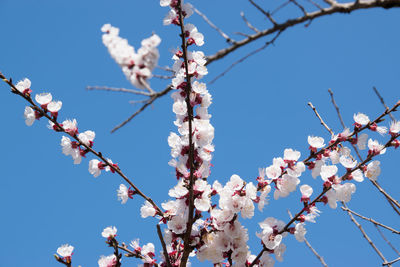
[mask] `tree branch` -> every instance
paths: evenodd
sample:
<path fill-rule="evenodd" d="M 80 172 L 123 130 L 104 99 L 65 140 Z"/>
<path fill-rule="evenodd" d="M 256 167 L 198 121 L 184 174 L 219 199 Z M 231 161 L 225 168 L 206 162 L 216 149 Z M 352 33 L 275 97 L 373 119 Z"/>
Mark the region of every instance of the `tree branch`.
<path fill-rule="evenodd" d="M 343 211 L 346 211 L 351 213 L 361 218 L 374 224 L 375 225 L 382 227 L 396 234 L 400 234 L 400 231 L 394 229 L 390 227 L 378 222 L 371 218 L 368 218 L 357 213 L 347 207 L 341 207 Z"/>
<path fill-rule="evenodd" d="M 46 111 L 34 103 L 30 96 L 31 95 L 24 94 L 18 91 L 14 84 L 9 80 L 0 72 L 0 78 L 11 87 L 11 92 L 22 97 L 28 102 L 29 102 L 34 110 L 40 113 L 41 116 L 45 117 L 54 124 L 56 129 L 60 132 L 62 132 L 68 135 L 77 141 L 78 145 L 84 147 L 86 151 L 90 152 L 102 161 L 106 165 L 121 176 L 135 191 L 135 193 L 139 195 L 146 200 L 150 202 L 157 211 L 159 215 L 163 216 L 162 210 L 156 205 L 154 201 L 143 193 L 139 188 L 135 186 L 131 180 L 122 172 L 120 168 L 113 165 L 106 159 L 101 152 L 98 152 L 80 140 L 76 134 L 73 135 L 68 132 L 66 132 L 62 125 L 58 123 L 58 121 L 53 117 L 47 114 Z"/>
<path fill-rule="evenodd" d="M 275 24 L 273 27 L 266 29 L 254 34 L 247 38 L 240 41 L 238 41 L 234 44 L 226 48 L 220 50 L 214 54 L 207 57 L 207 64 L 222 58 L 226 56 L 232 52 L 262 37 L 267 36 L 274 33 L 279 31 L 283 31 L 289 28 L 305 22 L 313 20 L 320 17 L 337 13 L 345 13 L 347 14 L 357 10 L 367 9 L 380 7 L 387 9 L 396 7 L 400 7 L 400 0 L 370 0 L 368 1 L 363 1 L 359 3 L 354 2 L 342 3 L 336 3 L 327 8 L 308 13 L 300 17 L 292 18 L 288 19 L 284 22 Z M 248 1 L 255 3 L 252 0 Z"/>

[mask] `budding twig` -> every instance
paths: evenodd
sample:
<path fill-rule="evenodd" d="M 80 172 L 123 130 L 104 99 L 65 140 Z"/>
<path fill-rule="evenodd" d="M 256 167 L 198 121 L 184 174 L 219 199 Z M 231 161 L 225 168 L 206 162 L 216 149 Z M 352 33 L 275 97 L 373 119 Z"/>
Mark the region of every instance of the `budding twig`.
<path fill-rule="evenodd" d="M 90 152 L 97 157 L 102 160 L 103 163 L 112 169 L 112 170 L 120 175 L 135 191 L 136 193 L 146 200 L 150 202 L 157 211 L 159 215 L 163 216 L 163 212 L 155 203 L 152 199 L 147 196 L 137 187 L 133 183 L 121 170 L 118 166 L 117 168 L 106 159 L 101 152 L 98 152 L 80 140 L 76 134 L 73 135 L 68 132 L 66 132 L 62 125 L 58 123 L 56 119 L 47 114 L 47 112 L 40 107 L 34 103 L 30 96 L 22 93 L 18 91 L 14 84 L 9 80 L 0 72 L 0 78 L 11 87 L 11 92 L 20 96 L 30 103 L 33 108 L 37 111 L 43 116 L 53 123 L 59 131 L 64 133 L 68 135 L 74 139 L 78 142 L 79 146 L 83 146 L 88 152 Z"/>

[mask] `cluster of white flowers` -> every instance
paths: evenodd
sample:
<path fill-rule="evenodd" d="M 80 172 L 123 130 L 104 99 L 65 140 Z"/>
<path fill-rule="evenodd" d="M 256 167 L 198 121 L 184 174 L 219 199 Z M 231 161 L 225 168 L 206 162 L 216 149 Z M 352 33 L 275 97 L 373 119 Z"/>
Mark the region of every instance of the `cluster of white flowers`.
<path fill-rule="evenodd" d="M 141 266 L 154 266 L 152 265 L 156 263 L 156 260 L 154 259 L 155 255 L 155 247 L 153 243 L 149 243 L 140 247 L 139 245 L 139 241 L 140 240 L 136 239 L 132 241 L 131 241 L 130 245 L 133 249 L 134 247 L 134 252 L 141 256 L 140 258 L 141 258 L 144 264 L 145 265 L 138 265 Z"/>
<path fill-rule="evenodd" d="M 357 186 L 349 181 L 363 182 L 364 176 L 375 182 L 381 172 L 379 160 L 371 161 L 373 157 L 385 153 L 388 146 L 399 147 L 400 121 L 392 121 L 389 128 L 377 125 L 378 120 L 371 122 L 368 116 L 362 113 L 354 114 L 354 132 L 347 127 L 340 134 L 333 135 L 327 146 L 323 137 L 308 136 L 310 155 L 306 160 L 300 161 L 301 153 L 291 148 L 284 149 L 283 157 L 274 158 L 270 166 L 260 169 L 256 186 L 251 182 L 247 183 L 236 174 L 223 186 L 216 180 L 212 186 L 208 183 L 213 150 L 214 128 L 211 124 L 208 109 L 212 102 L 212 98 L 205 84 L 197 81 L 208 74 L 204 52 L 198 51 L 186 51 L 192 45 L 200 46 L 204 45 L 204 37 L 193 24 L 181 25 L 182 21 L 193 13 L 192 6 L 177 0 L 160 0 L 160 6 L 169 6 L 170 10 L 164 20 L 165 25 L 173 24 L 183 27 L 185 46 L 174 52 L 172 69 L 175 75 L 172 81 L 172 97 L 174 101 L 172 109 L 176 116 L 175 124 L 179 134 L 171 132 L 168 138 L 172 158 L 168 164 L 175 168 L 178 184 L 169 191 L 169 196 L 174 199 L 161 204 L 165 211 L 161 219 L 167 226 L 164 237 L 173 266 L 178 266 L 182 257 L 184 240 L 184 235 L 188 230 L 189 207 L 193 196 L 194 213 L 193 224 L 189 238 L 190 244 L 195 249 L 191 254 L 197 256 L 200 261 L 208 260 L 215 264 L 234 262 L 234 266 L 247 266 L 251 264 L 258 267 L 273 267 L 275 260 L 282 261 L 286 246 L 282 241 L 290 233 L 300 242 L 304 242 L 306 233 L 305 222 L 315 222 L 320 212 L 316 205 L 320 201 L 332 208 L 337 208 L 337 201 L 349 202 Z M 160 55 L 157 48 L 161 40 L 156 34 L 142 41 L 142 46 L 136 53 L 133 47 L 124 39 L 119 36 L 119 29 L 107 24 L 102 27 L 104 44 L 133 85 L 142 89 L 148 88 L 148 81 Z M 309 199 L 314 191 L 310 185 L 304 184 L 300 186 L 302 209 L 288 224 L 271 216 L 259 223 L 261 230 L 257 235 L 263 244 L 263 253 L 256 262 L 247 245 L 249 231 L 238 221 L 239 213 L 243 219 L 253 218 L 256 204 L 261 212 L 268 201 L 268 195 L 274 187 L 273 195 L 275 200 L 285 197 L 296 190 L 301 182 L 300 178 L 308 167 L 314 180 L 320 175 L 323 193 L 313 200 Z M 50 93 L 42 93 L 35 96 L 36 105 L 26 107 L 24 113 L 26 125 L 30 126 L 44 115 L 52 118 L 47 127 L 56 131 L 63 131 L 78 141 L 74 141 L 63 135 L 61 141 L 62 152 L 73 159 L 75 164 L 79 164 L 93 146 L 95 133 L 89 130 L 79 133 L 76 119 L 66 120 L 59 124 L 55 123 L 62 105 L 62 101 L 54 101 Z M 156 263 L 154 246 L 151 242 L 141 247 L 137 239 L 130 244 L 134 251 L 143 262 L 143 266 L 152 266 Z M 114 172 L 120 168 L 109 159 L 103 162 L 93 158 L 89 163 L 89 171 L 94 177 L 98 177 L 102 170 Z M 342 144 L 348 142 L 362 150 L 368 149 L 368 164 L 360 163 L 351 155 L 351 149 Z M 142 218 L 160 216 L 162 212 L 149 201 L 145 201 L 140 210 Z M 391 137 L 391 144 L 384 145 L 360 132 L 365 128 L 383 135 L 388 133 Z M 137 192 L 122 183 L 117 191 L 118 200 L 123 204 Z M 56 249 L 62 260 L 70 264 L 74 247 L 66 244 Z M 22 94 L 31 97 L 31 81 L 26 78 L 16 84 L 15 88 Z M 100 257 L 98 263 L 100 267 L 111 267 L 117 265 L 119 258 L 114 255 Z M 110 226 L 103 230 L 102 235 L 110 245 L 115 245 L 117 229 Z M 218 206 L 211 203 L 212 197 L 219 195 Z M 209 217 L 202 220 L 203 212 L 209 212 Z M 343 175 L 338 175 L 339 170 L 338 166 L 344 169 Z"/>
<path fill-rule="evenodd" d="M 148 88 L 148 79 L 152 77 L 152 71 L 157 65 L 159 57 L 159 52 L 157 48 L 161 41 L 160 37 L 155 34 L 148 38 L 141 41 L 141 46 L 135 53 L 135 49 L 129 44 L 127 40 L 119 36 L 119 29 L 108 24 L 106 24 L 100 29 L 104 33 L 102 37 L 103 43 L 107 48 L 112 58 L 119 64 L 127 78 L 135 87 L 142 89 Z"/>

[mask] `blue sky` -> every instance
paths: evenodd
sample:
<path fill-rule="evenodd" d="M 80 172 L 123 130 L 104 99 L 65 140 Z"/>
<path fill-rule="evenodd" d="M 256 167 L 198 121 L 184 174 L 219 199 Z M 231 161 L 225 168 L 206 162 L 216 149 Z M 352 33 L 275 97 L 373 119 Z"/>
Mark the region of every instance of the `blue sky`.
<path fill-rule="evenodd" d="M 215 131 L 215 148 L 211 181 L 217 179 L 224 183 L 234 174 L 254 183 L 258 168 L 270 166 L 273 157 L 282 156 L 284 148 L 294 148 L 307 155 L 307 135 L 329 137 L 307 105 L 310 100 L 335 132 L 342 129 L 331 104 L 327 89 L 332 88 L 346 124 L 351 126 L 353 113 L 365 112 L 373 119 L 384 110 L 371 89 L 376 85 L 390 107 L 400 99 L 399 81 L 400 39 L 398 30 L 400 10 L 373 9 L 348 15 L 335 15 L 315 20 L 309 27 L 299 26 L 283 33 L 274 45 L 239 65 L 209 88 L 214 100 L 210 110 Z M 80 131 L 90 129 L 96 131 L 95 148 L 118 164 L 129 177 L 158 203 L 167 200 L 168 189 L 176 183 L 174 170 L 167 164 L 170 158 L 167 137 L 170 131 L 176 131 L 173 124 L 172 99 L 168 96 L 161 98 L 129 124 L 112 135 L 109 131 L 137 109 L 127 101 L 136 99 L 134 95 L 85 91 L 87 85 L 103 85 L 132 88 L 101 42 L 101 25 L 108 23 L 120 28 L 120 34 L 136 47 L 154 31 L 162 38 L 159 66 L 171 66 L 171 50 L 179 45 L 177 28 L 162 26 L 162 20 L 168 9 L 160 7 L 158 1 L 118 1 L 0 0 L 0 24 L 2 28 L 0 47 L 0 71 L 16 81 L 25 77 L 31 78 L 33 92 L 51 92 L 54 98 L 64 101 L 59 118 L 77 118 Z M 52 256 L 60 244 L 69 243 L 75 247 L 74 266 L 96 266 L 99 256 L 112 254 L 112 250 L 105 245 L 100 231 L 113 224 L 118 228 L 118 240 L 128 242 L 138 237 L 143 243 L 155 242 L 157 251 L 161 249 L 156 234 L 156 221 L 150 218 L 141 219 L 138 213 L 143 199 L 136 198 L 123 205 L 117 201 L 116 190 L 122 181 L 117 175 L 105 174 L 96 179 L 86 171 L 91 155 L 80 166 L 73 165 L 71 158 L 62 155 L 60 145 L 61 135 L 48 130 L 43 118 L 28 129 L 23 120 L 24 101 L 14 96 L 3 83 L 0 88 L 1 135 L 2 141 L 0 158 L 3 165 L 0 181 L 0 200 L 3 217 L 1 221 L 3 244 L 0 253 L 0 266 L 57 266 Z M 321 208 L 322 213 L 315 224 L 307 224 L 307 237 L 330 266 L 375 266 L 381 262 L 346 215 L 339 209 Z M 249 32 L 239 15 L 240 10 L 261 30 L 269 23 L 245 1 L 208 1 L 192 0 L 193 4 L 226 32 L 237 39 L 242 39 L 233 32 Z M 357 191 L 348 206 L 361 213 L 399 229 L 400 223 L 389 206 L 368 182 L 357 185 Z M 249 229 L 250 247 L 257 254 L 261 246 L 254 232 L 259 231 L 258 222 L 271 216 L 288 222 L 287 208 L 294 212 L 300 209 L 300 193 L 296 192 L 286 199 L 270 202 L 262 214 L 258 212 L 252 221 L 242 221 Z M 391 149 L 381 157 L 382 165 L 381 185 L 397 198 L 400 194 L 398 175 L 399 152 Z M 288 246 L 284 262 L 275 266 L 318 266 L 319 262 L 304 245 L 289 236 L 284 242 Z M 206 44 L 200 49 L 211 54 L 226 46 L 225 41 L 195 14 L 190 20 L 204 33 Z M 263 39 L 209 66 L 209 74 L 203 81 L 210 81 L 241 56 L 262 45 L 268 39 Z M 379 236 L 374 226 L 363 223 L 366 230 L 389 259 L 395 259 L 396 255 Z M 156 90 L 163 90 L 170 81 L 152 78 L 151 85 Z M 307 174 L 302 177 L 302 182 L 317 186 L 321 183 Z M 124 266 L 135 266 L 138 262 L 134 259 L 123 259 Z M 394 245 L 400 246 L 400 240 L 385 232 Z M 279 15 L 298 14 L 296 9 L 289 8 Z M 209 265 L 195 261 L 194 266 Z"/>

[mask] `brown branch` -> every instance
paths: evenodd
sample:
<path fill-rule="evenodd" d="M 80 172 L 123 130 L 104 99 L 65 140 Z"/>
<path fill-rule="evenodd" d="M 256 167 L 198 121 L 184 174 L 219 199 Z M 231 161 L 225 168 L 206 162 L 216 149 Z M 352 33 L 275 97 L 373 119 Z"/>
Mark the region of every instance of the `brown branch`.
<path fill-rule="evenodd" d="M 395 263 L 399 261 L 400 261 L 400 257 L 396 259 L 389 262 L 386 262 L 381 265 L 385 266 L 391 266 L 391 264 Z"/>
<path fill-rule="evenodd" d="M 295 0 L 289 0 L 289 1 L 298 7 L 302 12 L 304 16 L 307 16 L 307 13 L 304 7 L 301 5 Z"/>
<path fill-rule="evenodd" d="M 320 115 L 316 109 L 311 102 L 308 102 L 308 106 L 310 106 L 320 121 L 321 125 L 330 133 L 333 138 L 334 134 L 334 133 L 329 126 L 325 123 Z"/>
<path fill-rule="evenodd" d="M 163 238 L 162 231 L 161 233 L 161 228 L 159 224 L 157 224 L 157 233 L 161 243 L 163 249 L 163 253 L 167 267 L 172 267 L 168 253 L 165 242 Z"/>
<path fill-rule="evenodd" d="M 287 1 L 283 3 L 272 11 L 271 14 L 272 15 L 276 14 L 277 12 L 289 4 L 290 4 L 290 0 L 288 1 Z"/>
<path fill-rule="evenodd" d="M 24 94 L 18 91 L 14 84 L 9 80 L 0 72 L 0 78 L 11 87 L 11 92 L 24 98 L 28 102 L 29 102 L 34 110 L 40 113 L 40 115 L 45 117 L 54 124 L 56 128 L 60 132 L 62 132 L 68 135 L 77 141 L 78 145 L 84 147 L 86 151 L 90 152 L 97 157 L 106 165 L 121 176 L 135 191 L 140 196 L 151 203 L 161 216 L 163 216 L 162 210 L 156 205 L 154 201 L 143 193 L 139 188 L 135 186 L 131 180 L 123 173 L 119 167 L 115 167 L 114 165 L 109 163 L 107 159 L 103 155 L 101 152 L 97 152 L 91 147 L 87 145 L 79 139 L 77 135 L 73 135 L 65 131 L 62 125 L 58 123 L 58 121 L 53 117 L 47 114 L 46 111 L 34 103 L 30 95 Z"/>
<path fill-rule="evenodd" d="M 119 88 L 104 86 L 88 86 L 87 85 L 86 90 L 93 90 L 106 91 L 121 92 L 130 93 L 138 95 L 150 96 L 151 95 L 147 92 L 130 89 L 123 88 Z"/>
<path fill-rule="evenodd" d="M 68 267 L 72 267 L 72 263 L 70 259 L 66 260 L 68 261 L 63 261 L 65 260 L 61 257 L 60 257 L 56 254 L 52 255 L 55 257 L 56 261 L 60 262 L 59 263 L 63 264 Z"/>
<path fill-rule="evenodd" d="M 328 89 L 328 91 L 331 97 L 331 101 L 334 106 L 337 113 L 337 115 L 343 128 L 345 128 L 345 125 L 343 120 L 338 106 L 335 101 L 332 90 L 330 89 Z"/>
<path fill-rule="evenodd" d="M 392 249 L 396 254 L 400 255 L 400 253 L 391 243 L 386 237 L 383 233 L 378 226 L 379 225 L 374 224 L 374 225 L 381 236 Z"/>
<path fill-rule="evenodd" d="M 311 245 L 305 236 L 304 237 L 303 236 L 304 240 L 304 241 L 306 245 L 312 252 L 314 254 L 324 267 L 328 267 L 328 266 L 324 260 L 324 258 L 318 254 L 318 253 Z M 293 217 L 290 211 L 288 210 L 289 217 L 292 219 Z"/>
<path fill-rule="evenodd" d="M 357 216 L 358 217 L 370 222 L 374 224 L 375 225 L 379 226 L 388 230 L 396 234 L 400 234 L 400 231 L 394 229 L 390 227 L 378 222 L 371 218 L 368 218 L 355 212 L 347 207 L 341 207 L 343 211 L 349 212 Z"/>
<path fill-rule="evenodd" d="M 380 101 L 385 108 L 386 109 L 388 109 L 388 107 L 385 102 L 383 98 L 380 94 L 378 90 L 377 90 L 375 86 L 374 85 L 373 89 L 375 93 L 380 100 Z M 395 121 L 395 119 L 393 115 L 394 114 L 390 114 L 391 119 L 394 121 Z"/>
<path fill-rule="evenodd" d="M 146 103 L 142 105 L 142 107 L 137 110 L 137 111 L 124 121 L 118 125 L 114 127 L 111 131 L 111 133 L 113 133 L 125 125 L 130 121 L 144 110 L 150 105 L 157 99 L 165 95 L 170 91 L 172 90 L 172 86 L 167 87 L 167 88 L 160 92 L 156 93 L 149 98 Z"/>
<path fill-rule="evenodd" d="M 281 33 L 281 31 L 279 31 L 274 37 L 273 39 L 265 43 L 264 45 L 257 49 L 249 53 L 243 57 L 233 63 L 224 71 L 218 75 L 208 83 L 211 84 L 215 83 L 218 79 L 222 77 L 227 73 L 236 65 L 242 62 L 252 56 L 260 52 L 266 48 L 270 45 L 273 44 L 280 35 Z"/>
<path fill-rule="evenodd" d="M 185 267 L 188 260 L 189 255 L 192 250 L 190 238 L 193 224 L 194 220 L 194 191 L 193 187 L 195 182 L 194 177 L 195 166 L 194 165 L 194 146 L 192 132 L 193 134 L 193 108 L 190 102 L 191 89 L 191 77 L 189 73 L 188 66 L 189 65 L 187 51 L 187 44 L 185 36 L 184 22 L 182 8 L 181 4 L 181 0 L 178 0 L 177 6 L 179 19 L 180 32 L 181 42 L 181 46 L 183 54 L 183 59 L 185 67 L 186 88 L 185 89 L 186 95 L 185 100 L 187 107 L 188 116 L 189 144 L 189 166 L 190 172 L 188 189 L 189 191 L 188 200 L 188 220 L 186 226 L 186 231 L 183 238 L 184 243 L 183 254 L 181 260 L 180 267 Z"/>
<path fill-rule="evenodd" d="M 363 1 L 359 3 L 352 2 L 344 3 L 336 3 L 327 8 L 308 13 L 304 16 L 288 19 L 285 22 L 277 24 L 270 28 L 266 29 L 254 34 L 247 38 L 237 42 L 234 44 L 226 48 L 220 50 L 214 54 L 207 57 L 207 64 L 222 58 L 241 47 L 245 46 L 245 45 L 265 36 L 267 36 L 279 31 L 283 31 L 289 28 L 305 22 L 310 21 L 323 16 L 339 13 L 350 13 L 357 10 L 367 9 L 380 7 L 387 9 L 396 7 L 400 7 L 400 0 L 370 0 L 368 1 Z"/>
<path fill-rule="evenodd" d="M 203 19 L 207 24 L 218 32 L 226 41 L 226 42 L 234 44 L 236 42 L 231 38 L 219 28 L 208 19 L 207 16 L 194 7 L 193 8 L 194 12 L 196 13 L 203 18 Z"/>
<path fill-rule="evenodd" d="M 266 16 L 271 23 L 275 26 L 277 25 L 277 22 L 275 21 L 270 13 L 271 12 L 266 11 L 257 4 L 252 0 L 248 0 L 254 7 Z"/>
<path fill-rule="evenodd" d="M 240 13 L 240 17 L 241 16 L 243 20 L 250 29 L 257 33 L 260 32 L 260 31 L 249 22 L 245 16 L 243 11 L 241 11 Z"/>
<path fill-rule="evenodd" d="M 317 3 L 312 0 L 306 0 L 309 2 L 320 10 L 324 9 Z"/>
<path fill-rule="evenodd" d="M 376 246 L 370 238 L 362 227 L 354 217 L 351 212 L 347 210 L 347 212 L 352 222 L 358 227 L 361 232 L 363 236 L 375 251 L 383 261 L 385 263 L 387 262 L 386 258 L 384 256 Z M 343 202 L 342 201 L 342 205 L 346 208 L 348 209 L 345 203 Z M 388 266 L 391 266 L 389 263 Z"/>

